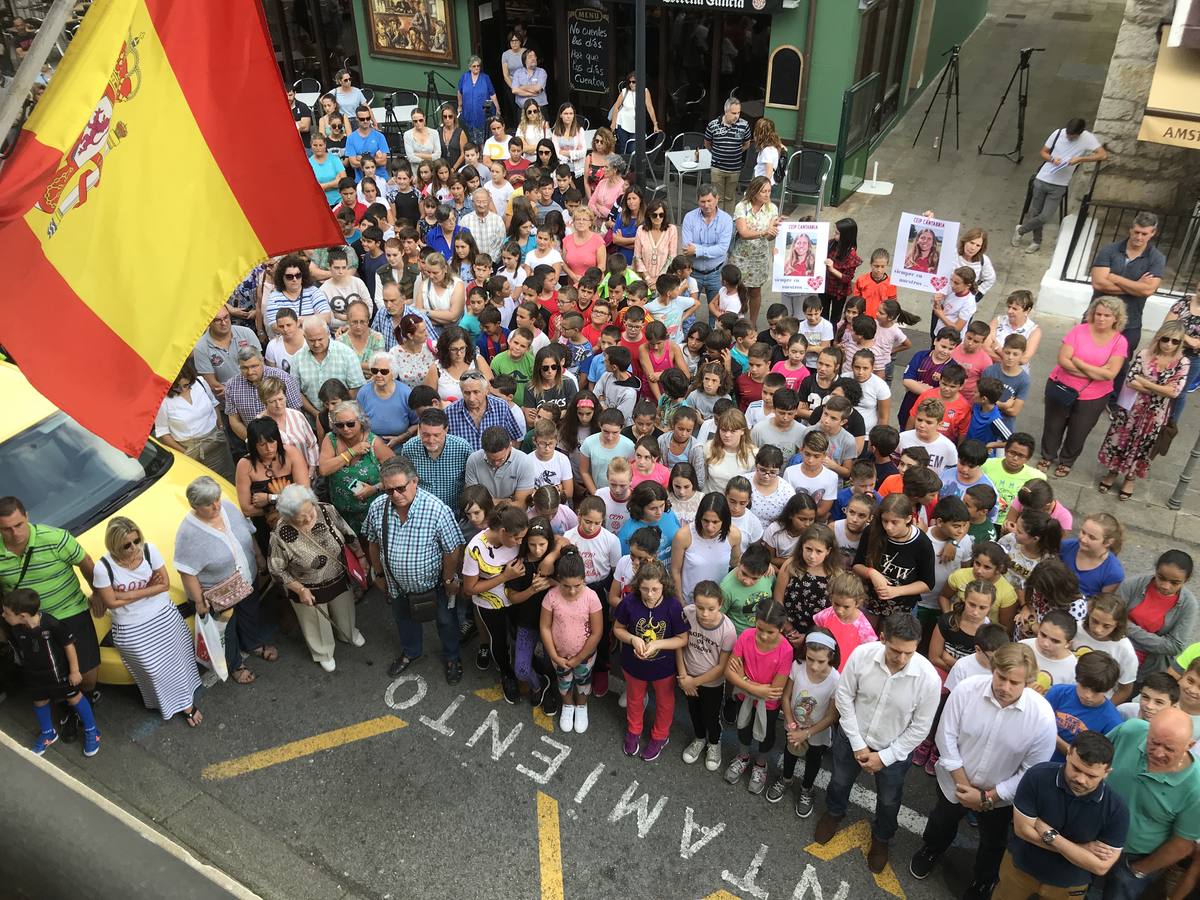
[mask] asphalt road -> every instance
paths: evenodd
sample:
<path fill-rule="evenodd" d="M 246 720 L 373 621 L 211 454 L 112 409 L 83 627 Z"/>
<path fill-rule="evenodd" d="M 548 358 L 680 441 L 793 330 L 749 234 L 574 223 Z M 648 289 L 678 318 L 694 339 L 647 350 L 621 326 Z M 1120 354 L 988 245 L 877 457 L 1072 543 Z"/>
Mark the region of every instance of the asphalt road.
<path fill-rule="evenodd" d="M 501 698 L 494 670 L 482 674 L 473 665 L 475 641 L 467 646 L 465 679 L 453 689 L 443 682 L 433 628 L 427 630 L 426 656 L 397 680 L 385 675 L 397 645 L 389 612 L 374 593 L 358 608 L 366 647 L 338 646 L 338 671 L 328 675 L 309 659 L 298 635 L 279 635 L 279 662 L 251 661 L 259 679 L 251 686 L 219 684 L 200 698 L 206 721 L 195 731 L 144 709 L 134 688 L 108 689 L 96 711 L 104 740 L 101 755 L 85 761 L 78 744 L 54 746 L 46 757 L 140 814 L 262 896 L 391 898 L 438 895 L 466 898 L 754 897 L 801 898 L 948 897 L 960 895 L 970 857 L 956 849 L 926 882 L 916 882 L 906 870 L 935 789 L 933 779 L 914 769 L 909 775 L 901 830 L 893 844 L 893 871 L 873 878 L 858 847 L 869 838 L 863 824 L 874 799 L 863 780 L 842 835 L 823 848 L 812 844 L 812 831 L 822 808 L 821 792 L 814 816 L 800 821 L 789 798 L 776 805 L 679 758 L 688 737 L 683 703 L 678 704 L 671 742 L 656 763 L 623 756 L 620 746 L 625 720 L 614 693 L 592 703 L 592 726 L 585 735 L 565 735 L 526 702 L 511 706 Z M 23 742 L 32 737 L 33 713 L 17 692 L 0 709 L 0 726 Z M 85 845 L 84 856 L 103 853 Z"/>

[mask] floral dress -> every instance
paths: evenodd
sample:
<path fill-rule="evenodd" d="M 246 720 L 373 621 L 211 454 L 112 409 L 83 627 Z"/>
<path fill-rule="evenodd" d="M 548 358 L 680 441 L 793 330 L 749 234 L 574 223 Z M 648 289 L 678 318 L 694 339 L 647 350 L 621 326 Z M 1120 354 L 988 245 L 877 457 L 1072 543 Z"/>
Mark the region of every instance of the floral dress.
<path fill-rule="evenodd" d="M 1169 416 L 1172 398 L 1160 395 L 1134 392 L 1134 399 L 1129 409 L 1124 408 L 1119 402 L 1098 454 L 1100 464 L 1128 479 L 1147 477 L 1151 453 L 1157 442 L 1159 435 Z M 1138 375 L 1158 385 L 1182 387 L 1186 380 L 1189 365 L 1187 357 L 1180 356 L 1166 368 L 1160 370 L 1158 362 L 1148 350 L 1137 355 L 1127 375 L 1127 383 Z"/>
<path fill-rule="evenodd" d="M 813 617 L 829 605 L 828 590 L 828 580 L 826 576 L 813 575 L 807 572 L 793 572 L 784 591 L 783 604 L 787 612 L 790 625 L 801 634 L 805 634 L 813 627 Z"/>
<path fill-rule="evenodd" d="M 424 382 L 430 367 L 437 362 L 437 358 L 428 346 L 423 346 L 418 354 L 409 353 L 400 345 L 396 345 L 391 351 L 394 360 L 397 380 L 412 388 Z"/>
<path fill-rule="evenodd" d="M 773 241 L 769 238 L 764 236 L 748 240 L 739 237 L 735 238 L 730 256 L 730 262 L 738 266 L 742 274 L 743 283 L 748 288 L 759 288 L 767 283 L 769 276 Z M 750 203 L 744 200 L 735 204 L 734 219 L 745 219 L 753 230 L 760 231 L 767 229 L 773 219 L 779 215 L 778 208 L 771 202 L 765 203 L 755 214 Z"/>
<path fill-rule="evenodd" d="M 379 465 L 373 449 L 363 456 L 355 458 L 353 462 L 328 476 L 330 496 L 335 509 L 355 532 L 361 532 L 364 519 L 374 496 L 361 501 L 354 493 L 351 486 L 355 481 L 365 484 L 378 485 L 381 479 Z M 330 432 L 330 438 L 335 456 L 340 452 L 337 434 Z M 368 445 L 372 447 L 376 436 L 368 431 L 364 438 Z"/>

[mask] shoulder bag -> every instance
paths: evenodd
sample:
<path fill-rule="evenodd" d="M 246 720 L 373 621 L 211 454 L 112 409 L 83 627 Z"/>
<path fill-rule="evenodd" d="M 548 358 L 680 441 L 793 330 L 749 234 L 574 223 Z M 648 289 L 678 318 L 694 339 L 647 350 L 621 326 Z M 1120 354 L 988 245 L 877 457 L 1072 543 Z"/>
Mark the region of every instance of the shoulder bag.
<path fill-rule="evenodd" d="M 320 505 L 326 526 L 339 544 L 341 549 L 342 559 L 346 574 L 352 586 L 361 589 L 366 589 L 368 585 L 367 575 L 357 556 L 347 544 L 340 533 L 331 523 L 325 505 Z"/>
<path fill-rule="evenodd" d="M 432 621 L 436 618 L 438 598 L 436 590 L 417 593 L 406 592 L 398 587 L 396 596 L 392 599 L 393 605 L 400 604 L 408 619 L 414 622 L 421 623 Z M 385 570 L 387 566 L 386 555 L 389 544 L 388 536 L 391 511 L 390 504 L 383 509 L 382 524 L 382 535 L 380 547 L 380 558 Z"/>
<path fill-rule="evenodd" d="M 218 583 L 209 588 L 202 590 L 202 596 L 210 611 L 219 613 L 229 609 L 248 597 L 253 593 L 253 586 L 246 581 L 236 566 L 236 558 L 234 558 L 235 566 L 232 574 Z M 235 536 L 229 533 L 230 539 L 236 540 Z"/>

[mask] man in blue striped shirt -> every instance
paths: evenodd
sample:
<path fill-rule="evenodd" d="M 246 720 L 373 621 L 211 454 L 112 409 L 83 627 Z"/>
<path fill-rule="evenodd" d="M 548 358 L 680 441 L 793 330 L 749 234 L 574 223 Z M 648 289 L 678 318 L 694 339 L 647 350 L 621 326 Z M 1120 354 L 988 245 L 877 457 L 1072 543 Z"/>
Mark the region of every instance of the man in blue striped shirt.
<path fill-rule="evenodd" d="M 731 214 L 737 199 L 737 188 L 752 134 L 751 125 L 740 116 L 741 109 L 740 100 L 731 97 L 724 103 L 724 114 L 708 123 L 704 133 L 705 145 L 712 155 L 711 170 L 712 182 L 719 192 L 721 206 L 724 211 Z"/>

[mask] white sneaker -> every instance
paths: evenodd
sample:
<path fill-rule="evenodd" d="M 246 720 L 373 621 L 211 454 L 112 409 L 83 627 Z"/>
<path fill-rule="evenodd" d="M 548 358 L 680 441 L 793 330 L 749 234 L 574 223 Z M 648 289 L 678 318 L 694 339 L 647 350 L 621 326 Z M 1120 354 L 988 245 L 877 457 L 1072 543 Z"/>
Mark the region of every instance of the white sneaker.
<path fill-rule="evenodd" d="M 627 700 L 626 693 L 622 692 L 619 697 L 618 702 L 619 707 L 623 709 L 627 708 Z"/>
<path fill-rule="evenodd" d="M 320 666 L 325 672 L 330 673 L 334 672 L 336 668 L 335 659 L 331 658 L 330 659 L 318 661 Z"/>
<path fill-rule="evenodd" d="M 1040 243 L 1035 242 L 1026 247 L 1024 252 L 1027 254 L 1033 254 L 1038 252 L 1041 247 Z"/>
<path fill-rule="evenodd" d="M 359 630 L 355 629 L 352 636 L 351 642 L 353 646 L 360 647 L 365 645 L 365 638 Z"/>
<path fill-rule="evenodd" d="M 586 705 L 574 706 L 574 731 L 577 733 L 584 733 L 587 729 L 589 724 L 588 709 Z"/>
<path fill-rule="evenodd" d="M 566 733 L 574 731 L 576 706 L 564 704 L 561 710 L 559 724 L 560 730 Z"/>
<path fill-rule="evenodd" d="M 706 742 L 703 738 L 697 738 L 689 743 L 684 749 L 682 754 L 682 758 L 685 763 L 690 765 L 696 763 L 704 750 Z"/>
<path fill-rule="evenodd" d="M 1010 242 L 1012 247 L 1016 248 L 1020 246 L 1023 235 L 1020 229 L 1020 224 L 1014 228 L 1012 237 Z"/>
<path fill-rule="evenodd" d="M 715 772 L 720 768 L 722 760 L 721 747 L 719 743 L 709 743 L 705 750 L 705 769 L 711 772 Z"/>

